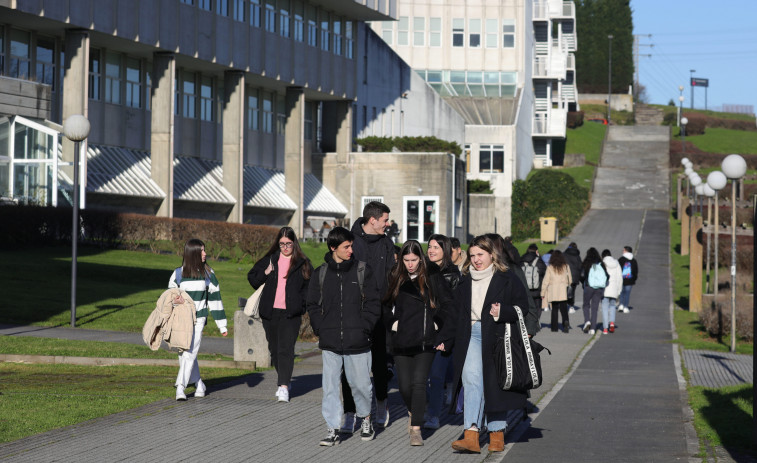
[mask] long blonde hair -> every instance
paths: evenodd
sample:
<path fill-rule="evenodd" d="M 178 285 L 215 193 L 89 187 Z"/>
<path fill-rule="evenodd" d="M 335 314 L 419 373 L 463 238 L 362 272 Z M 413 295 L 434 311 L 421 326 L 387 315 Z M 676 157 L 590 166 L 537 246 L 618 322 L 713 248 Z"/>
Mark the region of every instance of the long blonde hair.
<path fill-rule="evenodd" d="M 463 270 L 463 274 L 468 274 L 470 271 L 471 262 L 470 253 L 470 249 L 475 246 L 492 255 L 493 264 L 496 270 L 503 272 L 507 272 L 508 268 L 503 259 L 501 252 L 492 239 L 484 235 L 481 235 L 476 237 L 470 242 L 467 253 L 466 260 Z"/>

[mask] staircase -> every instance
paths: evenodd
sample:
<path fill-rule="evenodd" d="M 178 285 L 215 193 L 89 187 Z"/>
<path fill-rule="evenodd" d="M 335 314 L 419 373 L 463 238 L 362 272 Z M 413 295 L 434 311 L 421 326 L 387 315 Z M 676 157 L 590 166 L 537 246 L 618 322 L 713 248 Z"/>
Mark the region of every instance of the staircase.
<path fill-rule="evenodd" d="M 635 117 L 636 121 L 636 125 L 661 125 L 663 121 L 664 111 L 658 108 L 649 106 L 644 104 L 638 103 L 636 106 L 636 112 Z"/>

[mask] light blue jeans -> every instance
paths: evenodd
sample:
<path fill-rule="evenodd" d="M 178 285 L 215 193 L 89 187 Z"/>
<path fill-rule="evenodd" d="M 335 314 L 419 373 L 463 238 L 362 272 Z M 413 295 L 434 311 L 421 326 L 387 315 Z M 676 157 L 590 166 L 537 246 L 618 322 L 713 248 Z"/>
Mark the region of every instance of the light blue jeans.
<path fill-rule="evenodd" d="M 483 376 L 482 351 L 481 322 L 477 321 L 471 326 L 471 336 L 462 373 L 462 381 L 464 389 L 464 428 L 468 429 L 472 424 L 482 429 L 485 423 L 489 431 L 499 431 L 505 429 L 507 423 L 505 419 L 506 412 L 485 413 L 485 404 Z M 493 369 L 493 365 L 488 366 Z"/>
<path fill-rule="evenodd" d="M 343 413 L 343 406 L 340 393 L 342 367 L 344 369 L 347 380 L 352 390 L 352 394 L 356 407 L 356 415 L 360 417 L 366 417 L 370 415 L 372 399 L 371 366 L 372 360 L 370 351 L 359 354 L 342 355 L 329 351 L 323 350 L 322 355 L 323 370 L 322 377 L 323 394 L 322 409 L 322 414 L 329 428 L 334 429 L 339 429 Z"/>
<path fill-rule="evenodd" d="M 447 369 L 450 364 L 452 356 L 442 356 L 442 352 L 437 352 L 434 358 L 429 375 L 429 386 L 427 392 L 428 402 L 427 417 L 439 417 L 441 410 L 443 401 L 445 380 Z"/>
<path fill-rule="evenodd" d="M 621 293 L 619 303 L 623 306 L 627 308 L 629 307 L 630 300 L 630 296 L 633 285 L 624 285 Z"/>
<path fill-rule="evenodd" d="M 602 302 L 602 319 L 603 327 L 605 330 L 609 328 L 609 323 L 614 323 L 616 314 L 617 304 L 617 299 L 613 298 L 603 297 Z"/>

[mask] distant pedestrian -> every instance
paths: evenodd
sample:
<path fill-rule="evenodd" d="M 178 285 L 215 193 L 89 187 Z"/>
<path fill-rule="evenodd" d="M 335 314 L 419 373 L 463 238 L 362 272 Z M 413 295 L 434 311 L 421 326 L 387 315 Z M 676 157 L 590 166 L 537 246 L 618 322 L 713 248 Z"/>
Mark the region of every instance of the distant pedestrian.
<path fill-rule="evenodd" d="M 603 326 L 603 333 L 614 332 L 616 328 L 615 321 L 615 313 L 618 297 L 621 293 L 622 289 L 622 276 L 620 266 L 617 260 L 613 258 L 609 249 L 602 250 L 602 260 L 609 275 L 608 283 L 604 290 L 602 302 Z"/>
<path fill-rule="evenodd" d="M 227 336 L 227 322 L 221 298 L 220 287 L 218 280 L 213 270 L 207 263 L 204 243 L 198 239 L 190 239 L 185 243 L 182 265 L 173 272 L 169 280 L 168 288 L 179 288 L 187 292 L 194 302 L 196 311 L 196 321 L 194 327 L 194 332 L 190 349 L 182 351 L 179 355 L 179 370 L 175 384 L 176 388 L 176 400 L 186 400 L 185 388 L 190 384 L 194 383 L 196 387 L 194 397 L 199 398 L 205 396 L 207 389 L 201 378 L 197 358 L 202 338 L 202 334 L 208 315 L 212 315 L 218 328 L 223 336 Z"/>
<path fill-rule="evenodd" d="M 350 385 L 350 394 L 353 399 L 359 419 L 361 441 L 373 440 L 374 432 L 370 416 L 372 400 L 372 391 L 370 375 L 371 365 L 371 333 L 379 317 L 380 307 L 379 295 L 374 284 L 372 271 L 369 265 L 354 259 L 352 249 L 354 235 L 345 228 L 335 227 L 328 233 L 327 242 L 330 252 L 325 255 L 325 263 L 315 270 L 312 277 L 313 283 L 308 286 L 307 308 L 314 333 L 319 337 L 319 347 L 322 351 L 322 387 L 323 391 L 322 414 L 328 426 L 326 437 L 320 441 L 320 446 L 332 446 L 339 443 L 339 429 L 344 407 L 340 398 L 340 377 L 343 370 Z"/>
<path fill-rule="evenodd" d="M 313 268 L 309 260 L 300 248 L 296 234 L 291 227 L 281 227 L 268 251 L 253 267 L 247 275 L 250 285 L 256 289 L 265 284 L 260 301 L 259 312 L 265 332 L 272 363 L 278 375 L 276 396 L 279 402 L 289 402 L 290 390 L 295 354 L 295 344 L 299 333 L 302 317 L 306 310 L 305 304 L 309 282 Z"/>
<path fill-rule="evenodd" d="M 549 250 L 541 256 L 542 261 L 546 264 L 544 265 L 549 265 L 549 261 L 551 257 L 551 253 L 554 251 L 550 249 L 551 250 Z"/>
<path fill-rule="evenodd" d="M 571 284 L 572 288 L 567 301 L 569 308 L 569 314 L 575 313 L 575 300 L 576 288 L 580 281 L 582 265 L 582 261 L 579 250 L 575 242 L 571 242 L 563 253 L 571 272 L 572 283 Z"/>
<path fill-rule="evenodd" d="M 531 297 L 537 310 L 537 319 L 543 305 L 541 291 L 544 277 L 547 270 L 547 266 L 540 257 L 538 247 L 535 243 L 531 243 L 528 247 L 526 252 L 521 258 L 520 263 L 520 267 L 525 276 L 528 289 Z"/>
<path fill-rule="evenodd" d="M 558 250 L 554 250 L 551 257 L 541 288 L 542 305 L 546 307 L 548 304 L 552 304 L 551 319 L 551 332 L 558 332 L 558 310 L 562 317 L 563 332 L 568 333 L 570 329 L 569 316 L 567 304 L 568 295 L 567 292 L 572 283 L 572 278 L 570 270 L 562 252 Z"/>
<path fill-rule="evenodd" d="M 466 254 L 461 248 L 461 244 L 458 238 L 452 237 L 450 238 L 451 246 L 451 257 L 452 261 L 458 268 L 462 272 L 464 265 L 466 261 Z"/>
<path fill-rule="evenodd" d="M 398 226 L 395 222 L 394 220 L 390 220 L 386 229 L 386 233 L 394 244 L 395 243 L 397 242 L 397 238 L 399 234 L 399 230 Z"/>
<path fill-rule="evenodd" d="M 618 311 L 621 312 L 628 313 L 630 308 L 630 297 L 631 291 L 638 277 L 638 265 L 636 260 L 633 255 L 631 246 L 624 246 L 622 256 L 618 260 L 620 265 L 623 278 L 623 286 L 619 301 Z"/>
<path fill-rule="evenodd" d="M 583 331 L 591 335 L 595 335 L 595 328 L 597 324 L 597 316 L 600 303 L 609 277 L 599 254 L 595 247 L 591 247 L 587 252 L 582 265 L 581 281 L 583 285 L 583 311 L 585 322 L 583 326 Z"/>

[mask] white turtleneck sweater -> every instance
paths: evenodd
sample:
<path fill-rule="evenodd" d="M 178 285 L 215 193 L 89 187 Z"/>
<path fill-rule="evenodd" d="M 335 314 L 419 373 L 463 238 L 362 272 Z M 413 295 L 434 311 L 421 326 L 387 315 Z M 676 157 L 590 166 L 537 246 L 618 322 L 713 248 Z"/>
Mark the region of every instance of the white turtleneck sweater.
<path fill-rule="evenodd" d="M 485 297 L 495 269 L 493 264 L 484 270 L 478 271 L 472 266 L 470 268 L 470 274 L 472 279 L 471 296 L 471 326 L 477 321 L 480 321 Z"/>

